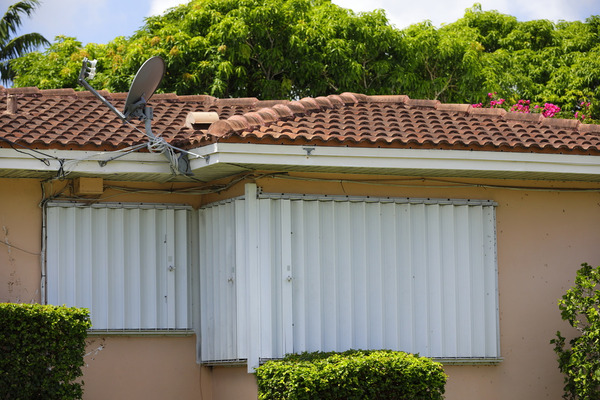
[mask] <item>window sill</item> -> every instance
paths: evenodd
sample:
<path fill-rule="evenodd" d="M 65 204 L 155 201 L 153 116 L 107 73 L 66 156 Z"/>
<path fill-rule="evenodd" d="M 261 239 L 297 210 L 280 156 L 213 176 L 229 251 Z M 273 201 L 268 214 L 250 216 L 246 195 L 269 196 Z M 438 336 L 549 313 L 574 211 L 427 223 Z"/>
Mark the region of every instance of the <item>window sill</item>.
<path fill-rule="evenodd" d="M 232 359 L 230 360 L 219 360 L 203 361 L 199 363 L 200 365 L 208 367 L 230 367 L 247 366 L 247 359 Z"/>
<path fill-rule="evenodd" d="M 503 362 L 503 358 L 499 357 L 493 358 L 431 358 L 435 361 L 447 366 L 454 365 L 467 365 L 490 366 L 497 365 Z"/>
<path fill-rule="evenodd" d="M 171 336 L 191 336 L 196 334 L 193 330 L 185 329 L 168 329 L 162 330 L 156 329 L 136 330 L 138 329 L 126 330 L 92 330 L 88 330 L 88 336 L 92 336 L 96 337 L 101 336 Z"/>

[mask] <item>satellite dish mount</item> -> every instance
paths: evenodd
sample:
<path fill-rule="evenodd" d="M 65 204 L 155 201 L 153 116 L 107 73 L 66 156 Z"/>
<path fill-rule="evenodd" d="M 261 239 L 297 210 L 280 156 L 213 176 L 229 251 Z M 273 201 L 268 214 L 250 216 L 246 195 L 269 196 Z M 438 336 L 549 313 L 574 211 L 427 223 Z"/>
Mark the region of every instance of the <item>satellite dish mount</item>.
<path fill-rule="evenodd" d="M 124 110 L 122 113 L 118 110 L 92 87 L 85 78 L 93 79 L 96 71 L 96 60 L 90 61 L 84 58 L 78 81 L 84 87 L 98 98 L 125 123 L 130 123 L 132 117 L 144 121 L 145 129 L 145 135 L 149 138 L 149 143 L 142 146 L 136 146 L 132 152 L 146 146 L 150 152 L 162 152 L 170 162 L 172 171 L 176 174 L 192 175 L 188 158 L 188 152 L 174 147 L 169 144 L 161 137 L 153 134 L 151 123 L 153 116 L 152 108 L 147 103 L 158 87 L 164 75 L 165 63 L 161 57 L 151 57 L 143 63 L 133 80 L 125 102 Z M 101 162 L 102 167 L 107 162 L 119 157 L 115 157 L 109 160 Z"/>

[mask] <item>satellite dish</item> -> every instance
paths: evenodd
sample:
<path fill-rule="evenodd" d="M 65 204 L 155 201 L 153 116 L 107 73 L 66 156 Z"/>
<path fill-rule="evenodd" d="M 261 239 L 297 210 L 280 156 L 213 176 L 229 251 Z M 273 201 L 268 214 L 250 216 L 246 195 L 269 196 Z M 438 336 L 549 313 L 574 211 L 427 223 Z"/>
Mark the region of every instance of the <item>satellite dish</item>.
<path fill-rule="evenodd" d="M 78 82 L 92 93 L 107 106 L 126 123 L 130 123 L 129 119 L 134 116 L 144 121 L 146 135 L 150 142 L 141 144 L 147 147 L 150 152 L 162 152 L 169 161 L 174 174 L 192 175 L 188 155 L 193 153 L 175 147 L 166 142 L 164 138 L 153 134 L 151 125 L 152 115 L 152 108 L 146 105 L 147 101 L 151 98 L 163 78 L 165 67 L 163 59 L 159 57 L 151 57 L 141 66 L 133 80 L 125 102 L 124 113 L 119 111 L 101 95 L 86 81 L 86 77 L 91 79 L 96 71 L 96 60 L 90 61 L 86 58 L 83 59 L 82 66 L 79 76 Z M 140 149 L 142 146 L 134 146 L 133 149 L 104 161 L 98 161 L 102 167 L 110 161 Z M 192 154 L 196 157 L 200 156 Z"/>
<path fill-rule="evenodd" d="M 134 115 L 141 117 L 144 114 L 138 114 L 137 111 L 144 108 L 145 104 L 152 96 L 159 85 L 163 77 L 165 69 L 165 64 L 162 58 L 155 56 L 145 61 L 138 71 L 132 82 L 124 107 L 124 115 L 127 120 Z"/>

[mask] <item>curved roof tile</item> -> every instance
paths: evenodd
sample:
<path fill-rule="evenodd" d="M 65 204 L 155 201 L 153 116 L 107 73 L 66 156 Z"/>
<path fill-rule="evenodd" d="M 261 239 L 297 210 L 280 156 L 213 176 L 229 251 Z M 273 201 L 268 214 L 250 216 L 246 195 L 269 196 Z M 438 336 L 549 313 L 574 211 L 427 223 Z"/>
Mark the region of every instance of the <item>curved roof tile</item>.
<path fill-rule="evenodd" d="M 582 124 L 576 120 L 545 118 L 539 113 L 526 114 L 507 111 L 499 108 L 475 108 L 467 104 L 445 104 L 435 100 L 412 99 L 404 95 L 383 95 L 371 96 L 353 93 L 340 94 L 295 100 L 259 100 L 255 98 L 221 99 L 206 95 L 155 94 L 150 101 L 154 114 L 152 132 L 181 147 L 190 148 L 216 142 L 270 143 L 276 141 L 288 144 L 321 144 L 361 147 L 464 149 L 550 153 L 600 154 L 600 125 Z M 0 146 L 10 146 L 7 142 L 34 145 L 39 148 L 112 150 L 142 143 L 146 140 L 143 124 L 137 120 L 126 125 L 92 94 L 71 89 L 40 90 L 36 88 L 5 89 L 0 86 L 0 139 Z M 185 127 L 188 112 L 215 111 L 221 118 L 209 126 Z M 126 93 L 99 92 L 118 109 L 123 107 Z"/>

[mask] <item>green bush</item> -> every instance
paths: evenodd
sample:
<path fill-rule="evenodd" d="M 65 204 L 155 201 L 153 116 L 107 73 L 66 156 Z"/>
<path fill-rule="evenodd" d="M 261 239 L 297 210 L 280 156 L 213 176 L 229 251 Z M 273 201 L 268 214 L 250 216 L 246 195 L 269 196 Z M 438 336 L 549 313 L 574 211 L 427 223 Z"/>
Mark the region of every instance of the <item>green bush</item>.
<path fill-rule="evenodd" d="M 587 264 L 583 264 L 577 272 L 574 286 L 567 291 L 558 302 L 561 313 L 562 319 L 567 321 L 577 332 L 567 347 L 565 338 L 560 331 L 556 333 L 556 338 L 551 341 L 558 356 L 559 370 L 565 374 L 563 398 L 572 400 L 581 399 L 600 399 L 600 289 L 600 267 L 594 268 Z"/>
<path fill-rule="evenodd" d="M 88 310 L 35 304 L 0 304 L 0 400 L 28 400 L 32 399 L 59 400 L 81 399 L 83 391 L 82 382 L 77 380 L 82 374 L 83 360 L 87 330 L 91 325 Z"/>
<path fill-rule="evenodd" d="M 305 353 L 298 355 L 289 355 L 281 360 L 268 361 L 257 369 L 256 373 L 260 400 L 275 400 L 279 399 L 300 400 L 366 399 L 371 400 L 396 399 L 409 400 L 432 400 L 443 399 L 447 377 L 443 371 L 441 364 L 417 355 L 384 350 L 378 351 L 367 351 L 351 350 L 343 353 Z"/>

